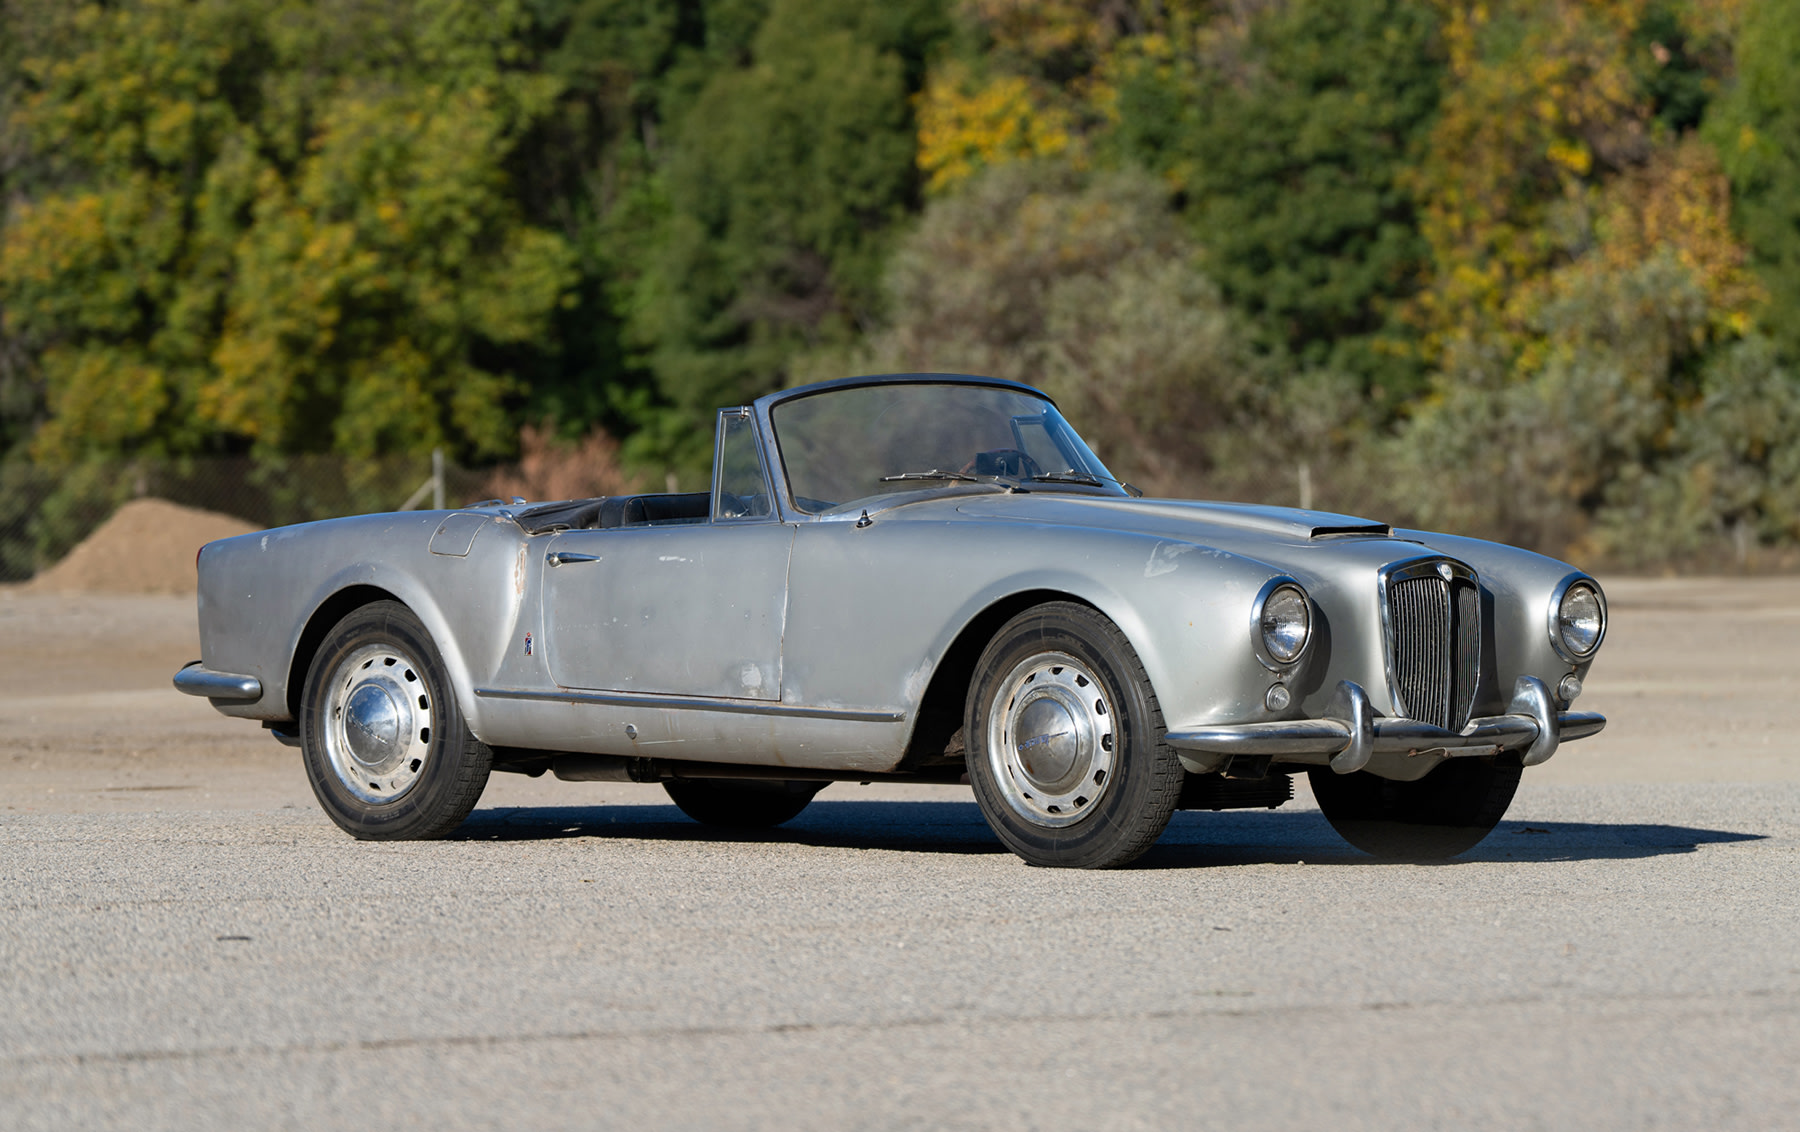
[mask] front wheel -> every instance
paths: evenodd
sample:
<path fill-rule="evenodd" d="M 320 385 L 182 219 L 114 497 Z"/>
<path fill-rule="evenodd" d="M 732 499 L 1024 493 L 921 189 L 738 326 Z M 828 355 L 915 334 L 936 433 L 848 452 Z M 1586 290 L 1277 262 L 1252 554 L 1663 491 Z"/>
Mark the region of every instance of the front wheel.
<path fill-rule="evenodd" d="M 398 602 L 380 600 L 349 613 L 326 637 L 308 672 L 302 701 L 300 737 L 308 779 L 324 811 L 339 827 L 361 840 L 417 840 L 443 837 L 462 823 L 481 795 L 492 767 L 492 751 L 469 733 L 435 645 L 418 617 Z"/>
<path fill-rule="evenodd" d="M 1350 844 L 1377 857 L 1406 860 L 1443 860 L 1473 848 L 1493 830 L 1508 808 L 1520 781 L 1521 767 L 1504 765 L 1493 759 L 1451 759 L 1415 782 L 1396 782 L 1363 771 L 1342 776 L 1326 768 L 1312 769 L 1308 775 L 1316 800 L 1329 823 Z"/>
<path fill-rule="evenodd" d="M 1008 848 L 1034 866 L 1102 868 L 1127 864 L 1147 850 L 1165 829 L 1179 797 L 1185 774 L 1176 753 L 1162 742 L 1163 723 L 1159 706 L 1136 652 L 1113 622 L 1087 606 L 1060 602 L 1035 607 L 1009 621 L 988 645 L 976 668 L 966 722 L 968 775 L 985 820 Z"/>

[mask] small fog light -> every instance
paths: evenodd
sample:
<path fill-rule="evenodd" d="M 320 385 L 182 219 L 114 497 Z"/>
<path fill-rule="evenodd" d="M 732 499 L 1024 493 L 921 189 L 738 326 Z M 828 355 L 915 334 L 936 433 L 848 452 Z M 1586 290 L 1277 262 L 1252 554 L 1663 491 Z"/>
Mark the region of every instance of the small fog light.
<path fill-rule="evenodd" d="M 1276 683 L 1269 688 L 1265 696 L 1265 706 L 1269 711 L 1278 712 L 1286 710 L 1292 704 L 1292 697 L 1290 692 L 1282 683 Z"/>
<path fill-rule="evenodd" d="M 1566 703 L 1571 703 L 1582 693 L 1582 684 L 1580 679 L 1575 673 L 1570 673 L 1562 678 L 1557 688 L 1557 695 Z"/>

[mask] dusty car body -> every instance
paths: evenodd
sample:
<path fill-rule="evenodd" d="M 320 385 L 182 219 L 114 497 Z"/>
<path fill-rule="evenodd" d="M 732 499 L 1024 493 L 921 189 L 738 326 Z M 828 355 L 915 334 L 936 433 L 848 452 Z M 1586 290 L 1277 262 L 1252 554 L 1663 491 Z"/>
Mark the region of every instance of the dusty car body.
<path fill-rule="evenodd" d="M 1605 634 L 1605 598 L 1594 579 L 1557 560 L 1502 545 L 1307 510 L 1137 498 L 1106 471 L 1042 393 L 1008 382 L 963 376 L 894 374 L 785 390 L 719 413 L 712 491 L 369 515 L 284 528 L 208 544 L 198 559 L 202 659 L 175 675 L 176 686 L 301 746 L 326 811 L 357 836 L 438 836 L 462 820 L 490 770 L 663 782 L 691 814 L 730 825 L 784 821 L 828 780 L 970 781 L 990 823 L 1013 850 L 1041 864 L 1114 865 L 1143 852 L 1176 807 L 1279 806 L 1305 771 L 1327 815 L 1352 841 L 1375 852 L 1435 857 L 1474 845 L 1503 813 L 1519 774 L 1605 722 L 1571 707 Z"/>

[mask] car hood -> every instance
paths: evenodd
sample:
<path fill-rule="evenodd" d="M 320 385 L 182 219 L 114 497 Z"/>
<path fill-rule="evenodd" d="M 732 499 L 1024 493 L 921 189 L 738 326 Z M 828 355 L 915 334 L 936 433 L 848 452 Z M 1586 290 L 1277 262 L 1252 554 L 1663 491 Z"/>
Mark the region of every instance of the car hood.
<path fill-rule="evenodd" d="M 1393 530 L 1385 523 L 1336 513 L 1257 505 L 1158 499 L 1130 499 L 1079 495 L 1074 493 L 1033 492 L 965 498 L 956 504 L 956 512 L 971 518 L 1041 524 L 1064 524 L 1135 533 L 1198 544 L 1252 558 L 1286 560 L 1285 550 L 1327 542 L 1339 544 L 1364 540 L 1393 541 Z"/>

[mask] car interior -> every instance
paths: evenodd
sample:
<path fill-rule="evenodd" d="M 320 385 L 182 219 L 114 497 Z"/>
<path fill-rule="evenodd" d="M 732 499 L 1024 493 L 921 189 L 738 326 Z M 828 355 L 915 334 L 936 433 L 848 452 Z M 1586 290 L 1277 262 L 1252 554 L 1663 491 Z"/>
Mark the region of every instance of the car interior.
<path fill-rule="evenodd" d="M 700 523 L 709 520 L 711 508 L 711 492 L 657 493 L 593 498 L 540 505 L 518 512 L 514 518 L 526 532 L 534 535 L 569 529 L 606 529 L 645 525 Z"/>

